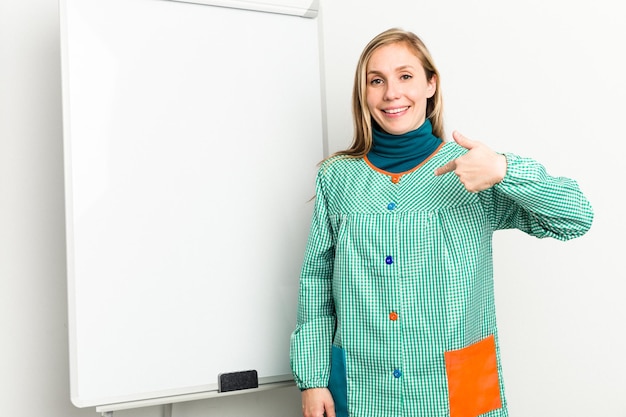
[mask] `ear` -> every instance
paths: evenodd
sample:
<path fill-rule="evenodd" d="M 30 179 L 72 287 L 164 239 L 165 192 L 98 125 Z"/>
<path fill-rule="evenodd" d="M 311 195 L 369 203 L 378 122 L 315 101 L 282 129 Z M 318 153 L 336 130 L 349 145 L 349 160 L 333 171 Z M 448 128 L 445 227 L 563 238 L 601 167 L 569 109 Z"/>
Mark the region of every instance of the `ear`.
<path fill-rule="evenodd" d="M 427 98 L 432 98 L 436 92 L 437 76 L 433 74 L 429 81 L 428 79 L 427 94 Z"/>

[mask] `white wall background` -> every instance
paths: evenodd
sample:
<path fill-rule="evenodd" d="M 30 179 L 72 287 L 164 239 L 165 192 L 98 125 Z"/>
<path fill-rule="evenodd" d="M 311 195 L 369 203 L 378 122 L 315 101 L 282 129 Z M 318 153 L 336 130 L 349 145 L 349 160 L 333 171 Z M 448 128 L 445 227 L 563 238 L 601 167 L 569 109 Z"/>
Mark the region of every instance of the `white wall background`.
<path fill-rule="evenodd" d="M 623 45 L 626 35 L 626 20 L 616 0 L 531 0 L 522 2 L 445 0 L 424 2 L 412 0 L 347 0 L 324 2 L 325 51 L 329 148 L 333 151 L 348 146 L 351 137 L 350 102 L 354 65 L 364 45 L 376 34 L 395 25 L 414 31 L 426 42 L 441 72 L 448 138 L 455 129 L 494 148 L 536 158 L 546 166 L 551 174 L 575 177 L 591 201 L 597 214 L 591 231 L 583 238 L 565 243 L 531 238 L 518 231 L 498 232 L 494 243 L 496 294 L 505 382 L 511 417 L 584 416 L 626 417 L 626 302 L 626 275 L 622 262 L 626 229 L 621 202 L 624 192 L 621 157 L 626 151 L 626 134 L 622 126 L 626 109 L 626 56 Z"/>
<path fill-rule="evenodd" d="M 566 0 L 517 2 L 442 0 L 435 2 L 354 0 L 322 1 L 329 150 L 347 147 L 351 137 L 350 98 L 354 65 L 363 46 L 371 37 L 390 26 L 400 26 L 417 32 L 427 42 L 442 74 L 448 132 L 456 129 L 497 149 L 534 157 L 543 162 L 552 174 L 575 177 L 594 205 L 596 217 L 592 230 L 583 238 L 565 243 L 535 240 L 513 230 L 496 235 L 496 288 L 506 387 L 512 416 L 626 417 L 626 341 L 624 337 L 626 274 L 620 264 L 626 227 L 621 219 L 623 193 L 621 161 L 626 135 L 621 125 L 626 103 L 626 58 L 623 51 L 626 28 L 617 0 Z M 58 6 L 56 0 L 1 0 L 0 5 L 0 327 L 0 402 L 4 416 L 96 416 L 94 409 L 75 409 L 69 399 L 64 233 L 62 137 Z M 293 388 L 174 405 L 173 416 L 269 416 L 299 416 L 299 393 Z M 118 416 L 141 417 L 161 416 L 160 406 L 114 413 Z"/>

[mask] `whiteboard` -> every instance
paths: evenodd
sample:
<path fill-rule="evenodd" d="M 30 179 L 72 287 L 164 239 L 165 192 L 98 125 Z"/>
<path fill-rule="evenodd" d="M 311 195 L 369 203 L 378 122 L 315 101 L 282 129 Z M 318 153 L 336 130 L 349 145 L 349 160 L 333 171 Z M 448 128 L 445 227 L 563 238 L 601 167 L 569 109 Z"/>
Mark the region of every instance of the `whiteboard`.
<path fill-rule="evenodd" d="M 289 336 L 295 325 L 298 279 L 310 218 L 316 165 L 323 156 L 323 144 L 318 22 L 314 19 L 161 0 L 61 0 L 62 62 L 71 394 L 74 405 L 84 407 L 217 390 L 218 373 L 256 369 L 260 385 L 291 380 L 289 361 Z"/>

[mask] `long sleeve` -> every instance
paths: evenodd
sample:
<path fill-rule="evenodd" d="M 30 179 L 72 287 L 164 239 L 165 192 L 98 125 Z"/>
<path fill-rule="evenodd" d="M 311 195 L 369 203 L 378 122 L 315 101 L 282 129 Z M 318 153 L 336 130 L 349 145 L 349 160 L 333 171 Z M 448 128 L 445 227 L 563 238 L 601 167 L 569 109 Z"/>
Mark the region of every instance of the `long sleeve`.
<path fill-rule="evenodd" d="M 332 294 L 332 284 L 334 253 L 334 240 L 327 210 L 323 189 L 323 175 L 321 169 L 316 182 L 316 195 L 315 206 L 301 273 L 298 303 L 297 325 L 291 337 L 291 346 L 290 357 L 292 370 L 296 383 L 300 389 L 326 387 L 328 383 L 330 372 L 332 341 L 336 320 Z"/>
<path fill-rule="evenodd" d="M 581 236 L 587 232 L 591 226 L 594 217 L 592 207 L 573 179 L 550 176 L 542 165 L 530 158 L 523 158 L 513 154 L 505 154 L 507 161 L 507 172 L 502 182 L 480 195 L 483 204 L 491 219 L 493 229 L 517 228 L 530 235 L 540 238 L 551 237 L 560 240 L 568 240 Z"/>

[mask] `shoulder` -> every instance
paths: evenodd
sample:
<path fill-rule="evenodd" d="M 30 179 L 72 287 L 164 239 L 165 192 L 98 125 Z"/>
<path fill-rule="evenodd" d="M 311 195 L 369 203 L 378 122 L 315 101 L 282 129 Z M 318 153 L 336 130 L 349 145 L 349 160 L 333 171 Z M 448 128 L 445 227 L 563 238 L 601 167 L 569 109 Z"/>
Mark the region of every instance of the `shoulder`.
<path fill-rule="evenodd" d="M 328 195 L 333 195 L 336 193 L 342 193 L 348 190 L 360 189 L 364 184 L 372 181 L 372 176 L 376 174 L 361 157 L 353 157 L 341 155 L 336 155 L 330 157 L 322 162 L 319 167 L 316 180 L 318 192 Z"/>
<path fill-rule="evenodd" d="M 459 145 L 453 141 L 444 142 L 444 143 L 438 151 L 436 156 L 445 159 L 452 159 L 460 156 L 467 153 L 467 149 Z"/>
<path fill-rule="evenodd" d="M 355 169 L 358 170 L 365 166 L 365 164 L 362 157 L 355 157 L 344 155 L 334 155 L 321 162 L 318 171 L 318 176 L 330 176 L 340 174 L 344 175 Z"/>

